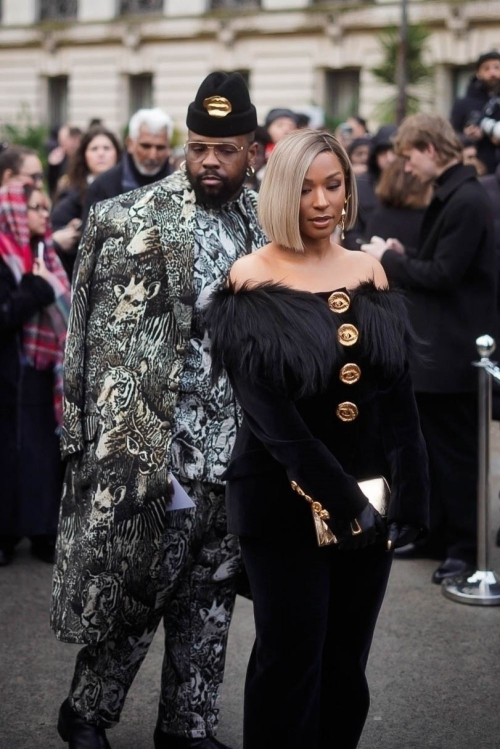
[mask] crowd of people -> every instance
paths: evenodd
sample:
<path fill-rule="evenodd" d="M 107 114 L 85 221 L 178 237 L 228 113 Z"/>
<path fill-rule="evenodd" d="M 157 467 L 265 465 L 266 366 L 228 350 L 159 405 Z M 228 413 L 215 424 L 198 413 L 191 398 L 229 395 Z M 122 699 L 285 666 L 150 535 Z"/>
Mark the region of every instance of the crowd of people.
<path fill-rule="evenodd" d="M 132 115 L 124 144 L 98 120 L 85 131 L 64 124 L 48 144 L 47 169 L 33 149 L 9 144 L 0 154 L 0 465 L 4 482 L 0 515 L 0 567 L 12 563 L 19 540 L 28 536 L 34 556 L 54 566 L 52 626 L 59 640 L 82 644 L 69 694 L 60 709 L 58 731 L 72 749 L 104 749 L 110 746 L 105 732 L 119 720 L 128 690 L 162 618 L 165 623 L 165 651 L 155 748 L 225 747 L 215 736 L 228 630 L 237 591 L 253 598 L 257 633 L 245 689 L 245 749 L 296 747 L 356 749 L 369 706 L 365 666 L 393 557 L 428 556 L 440 561 L 432 579 L 437 584 L 474 568 L 476 552 L 477 408 L 473 361 L 477 336 L 497 333 L 500 172 L 500 52 L 481 54 L 466 97 L 455 102 L 450 120 L 423 112 L 370 134 L 366 121 L 353 114 L 332 133 L 289 108 L 273 108 L 260 126 L 244 80 L 237 74 L 212 73 L 204 80 L 186 114 L 187 140 L 182 149 L 172 147 L 173 121 L 160 109 L 143 109 Z M 376 484 L 377 502 L 363 485 Z M 351 581 L 349 592 L 342 585 L 348 568 Z"/>

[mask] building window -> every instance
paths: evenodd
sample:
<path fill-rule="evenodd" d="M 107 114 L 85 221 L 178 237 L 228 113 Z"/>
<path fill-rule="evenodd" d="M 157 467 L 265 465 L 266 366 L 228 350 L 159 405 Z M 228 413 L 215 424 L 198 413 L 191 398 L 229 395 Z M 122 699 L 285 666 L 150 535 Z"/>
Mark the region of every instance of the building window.
<path fill-rule="evenodd" d="M 452 70 L 452 94 L 453 100 L 464 97 L 466 93 L 471 77 L 475 74 L 475 66 L 464 66 L 454 67 Z"/>
<path fill-rule="evenodd" d="M 235 9 L 240 10 L 261 8 L 261 0 L 210 0 L 210 10 L 230 10 Z"/>
<path fill-rule="evenodd" d="M 147 73 L 145 74 L 133 75 L 129 76 L 129 117 L 141 108 L 153 108 L 153 78 L 152 74 Z"/>
<path fill-rule="evenodd" d="M 39 6 L 40 10 L 39 16 L 41 20 L 60 20 L 76 18 L 77 16 L 77 0 L 39 0 L 40 4 Z"/>
<path fill-rule="evenodd" d="M 48 78 L 48 117 L 50 127 L 59 127 L 68 121 L 68 76 L 57 76 Z"/>
<path fill-rule="evenodd" d="M 328 117 L 340 122 L 349 116 L 357 113 L 359 104 L 360 75 L 359 70 L 332 70 L 326 71 L 325 82 L 325 111 Z"/>
<path fill-rule="evenodd" d="M 163 11 L 163 0 L 120 0 L 119 6 L 120 10 L 120 14 L 136 14 L 154 12 L 158 13 Z"/>

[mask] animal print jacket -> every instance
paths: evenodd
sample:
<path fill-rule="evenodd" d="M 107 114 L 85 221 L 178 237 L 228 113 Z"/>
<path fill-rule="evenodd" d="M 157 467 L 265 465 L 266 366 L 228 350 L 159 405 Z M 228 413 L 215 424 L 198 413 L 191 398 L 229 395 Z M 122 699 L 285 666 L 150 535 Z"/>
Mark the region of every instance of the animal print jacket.
<path fill-rule="evenodd" d="M 140 631 L 152 608 L 156 607 L 162 553 L 169 450 L 179 383 L 190 338 L 193 304 L 193 254 L 197 212 L 194 194 L 183 172 L 178 172 L 163 181 L 97 204 L 90 212 L 76 270 L 66 352 L 62 452 L 68 460 L 62 500 L 53 591 L 52 625 L 58 637 L 69 642 L 95 643 L 112 633 Z M 257 222 L 255 193 L 245 190 L 238 202 L 246 217 L 251 251 L 262 244 L 262 232 Z"/>

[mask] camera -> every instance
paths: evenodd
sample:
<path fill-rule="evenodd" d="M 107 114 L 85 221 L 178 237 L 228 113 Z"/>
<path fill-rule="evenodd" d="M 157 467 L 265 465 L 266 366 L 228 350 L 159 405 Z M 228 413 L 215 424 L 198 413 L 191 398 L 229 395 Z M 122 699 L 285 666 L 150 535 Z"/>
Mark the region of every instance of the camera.
<path fill-rule="evenodd" d="M 482 117 L 486 117 L 497 120 L 500 120 L 500 96 L 495 96 L 490 98 L 488 102 L 485 106 L 482 113 Z"/>

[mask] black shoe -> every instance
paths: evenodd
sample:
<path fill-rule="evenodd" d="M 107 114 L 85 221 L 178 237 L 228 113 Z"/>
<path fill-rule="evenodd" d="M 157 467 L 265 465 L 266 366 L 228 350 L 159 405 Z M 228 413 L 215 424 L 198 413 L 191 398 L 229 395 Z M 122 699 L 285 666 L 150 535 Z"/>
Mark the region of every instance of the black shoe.
<path fill-rule="evenodd" d="M 60 736 L 64 742 L 68 743 L 70 749 L 111 749 L 110 745 L 106 737 L 105 730 L 99 726 L 91 724 L 83 720 L 70 705 L 68 698 L 63 703 L 60 708 L 57 728 Z"/>
<path fill-rule="evenodd" d="M 194 738 L 182 737 L 170 734 L 164 733 L 157 727 L 154 733 L 154 741 L 155 749 L 232 749 L 215 738 L 216 737 Z"/>
<path fill-rule="evenodd" d="M 396 559 L 420 559 L 424 558 L 433 559 L 442 559 L 444 555 L 445 550 L 439 551 L 425 543 L 420 543 L 410 543 L 395 549 L 393 553 Z"/>
<path fill-rule="evenodd" d="M 0 549 L 0 566 L 6 566 L 10 564 L 14 556 L 14 549 L 7 548 Z"/>
<path fill-rule="evenodd" d="M 38 559 L 49 564 L 54 564 L 55 558 L 55 541 L 46 539 L 32 539 L 31 550 L 31 554 Z"/>
<path fill-rule="evenodd" d="M 465 560 L 454 558 L 447 558 L 435 571 L 432 576 L 432 582 L 436 584 L 441 584 L 442 581 L 449 578 L 460 576 L 473 571 L 473 565 Z"/>

